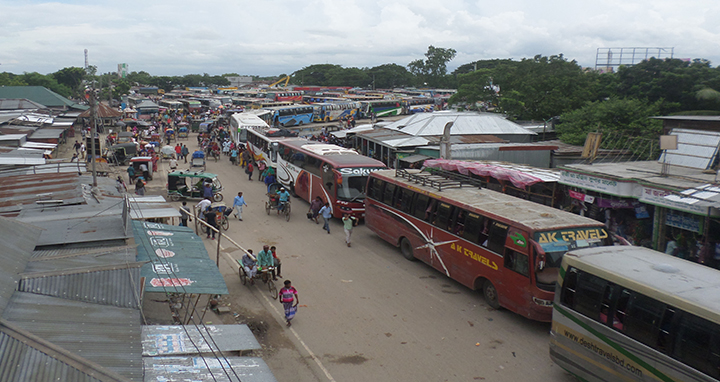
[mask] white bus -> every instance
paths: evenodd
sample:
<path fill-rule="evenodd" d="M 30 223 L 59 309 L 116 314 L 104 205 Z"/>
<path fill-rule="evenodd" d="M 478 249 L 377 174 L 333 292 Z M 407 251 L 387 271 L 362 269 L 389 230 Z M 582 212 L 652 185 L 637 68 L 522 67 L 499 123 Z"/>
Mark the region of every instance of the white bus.
<path fill-rule="evenodd" d="M 720 271 L 642 247 L 626 246 L 614 246 L 583 249 L 568 252 L 563 258 L 555 296 L 551 334 L 550 355 L 554 362 L 585 381 L 718 381 L 720 377 Z"/>
<path fill-rule="evenodd" d="M 247 141 L 247 133 L 248 129 L 266 129 L 270 126 L 256 113 L 244 112 L 242 113 L 236 113 L 232 115 L 230 119 L 231 131 L 234 137 L 236 143 L 239 142 L 243 142 Z"/>

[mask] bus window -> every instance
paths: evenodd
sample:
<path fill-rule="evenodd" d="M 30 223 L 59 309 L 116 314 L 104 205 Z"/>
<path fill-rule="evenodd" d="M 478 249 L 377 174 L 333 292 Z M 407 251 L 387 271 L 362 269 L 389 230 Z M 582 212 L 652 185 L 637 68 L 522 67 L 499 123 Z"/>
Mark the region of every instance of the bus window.
<path fill-rule="evenodd" d="M 414 192 L 408 189 L 403 189 L 402 192 L 402 198 L 400 207 L 401 211 L 406 213 L 410 213 L 412 209 L 412 202 L 414 194 Z"/>
<path fill-rule="evenodd" d="M 665 309 L 665 304 L 638 293 L 632 293 L 625 320 L 625 324 L 624 333 L 630 337 L 653 348 L 656 347 L 658 337 L 660 322 Z"/>
<path fill-rule="evenodd" d="M 716 379 L 720 377 L 720 343 L 720 327 L 708 321 L 690 314 L 684 314 L 680 321 L 673 354 L 673 358 L 699 370 Z"/>
<path fill-rule="evenodd" d="M 458 209 L 457 215 L 454 220 L 453 225 L 451 232 L 459 236 L 463 236 L 465 229 L 465 221 L 467 214 L 466 210 Z"/>
<path fill-rule="evenodd" d="M 387 184 L 384 191 L 383 202 L 384 203 L 388 205 L 393 205 L 393 199 L 394 193 L 396 189 L 396 185 L 391 183 Z"/>
<path fill-rule="evenodd" d="M 570 308 L 574 308 L 574 299 L 576 291 L 577 285 L 578 273 L 577 269 L 573 268 L 569 268 L 565 276 L 562 287 L 560 300 L 562 304 Z"/>
<path fill-rule="evenodd" d="M 575 299 L 574 310 L 594 320 L 599 321 L 601 302 L 603 294 L 607 285 L 607 281 L 588 273 L 583 272 L 579 274 L 577 286 L 575 294 Z"/>
<path fill-rule="evenodd" d="M 426 214 L 426 210 L 428 205 L 429 197 L 425 195 L 421 194 L 417 194 L 413 204 L 413 216 L 419 219 L 424 219 Z"/>
<path fill-rule="evenodd" d="M 425 211 L 425 215 L 424 220 L 429 223 L 434 224 L 437 204 L 437 200 L 435 199 L 430 199 L 430 201 L 426 210 Z"/>
<path fill-rule="evenodd" d="M 488 241 L 487 248 L 499 254 L 503 253 L 508 230 L 508 226 L 504 224 L 494 221 L 492 221 L 489 228 Z"/>
<path fill-rule="evenodd" d="M 450 220 L 454 211 L 455 207 L 449 204 L 440 202 L 438 205 L 436 212 L 436 218 L 435 225 L 439 228 L 446 230 L 451 230 L 451 222 Z"/>
<path fill-rule="evenodd" d="M 322 173 L 321 177 L 322 183 L 324 187 L 327 191 L 332 191 L 334 185 L 336 181 L 335 178 L 335 174 L 332 169 L 333 168 L 329 164 L 325 164 L 322 169 Z"/>
<path fill-rule="evenodd" d="M 504 260 L 504 267 L 520 274 L 524 276 L 529 277 L 529 263 L 528 256 L 524 254 L 508 249 L 506 249 Z"/>
<path fill-rule="evenodd" d="M 623 332 L 625 319 L 627 315 L 627 310 L 628 304 L 630 300 L 631 295 L 628 290 L 623 290 L 619 298 L 615 309 L 614 318 L 618 323 L 613 325 L 613 328 Z"/>
<path fill-rule="evenodd" d="M 383 188 L 384 182 L 381 180 L 376 178 L 372 178 L 370 186 L 370 188 L 368 191 L 368 195 L 369 197 L 379 201 L 381 199 Z"/>
<path fill-rule="evenodd" d="M 485 217 L 474 213 L 468 213 L 465 219 L 463 238 L 464 238 L 478 244 L 478 237 L 482 238 L 481 233 L 485 221 L 486 221 Z"/>

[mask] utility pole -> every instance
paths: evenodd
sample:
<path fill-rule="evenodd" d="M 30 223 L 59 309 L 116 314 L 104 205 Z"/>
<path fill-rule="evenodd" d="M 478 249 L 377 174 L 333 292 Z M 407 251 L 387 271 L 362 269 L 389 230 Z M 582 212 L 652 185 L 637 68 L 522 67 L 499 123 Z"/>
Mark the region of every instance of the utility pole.
<path fill-rule="evenodd" d="M 96 90 L 93 86 L 90 93 L 91 119 L 91 134 L 90 132 L 91 140 L 91 168 L 93 180 L 92 187 L 97 188 L 96 158 L 96 138 L 97 128 L 96 124 L 97 118 L 97 107 Z"/>

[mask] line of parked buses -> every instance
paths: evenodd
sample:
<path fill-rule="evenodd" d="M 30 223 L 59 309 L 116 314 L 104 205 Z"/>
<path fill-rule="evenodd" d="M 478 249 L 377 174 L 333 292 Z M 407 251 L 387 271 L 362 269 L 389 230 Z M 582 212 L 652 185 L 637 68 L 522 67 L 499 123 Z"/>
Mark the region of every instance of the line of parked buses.
<path fill-rule="evenodd" d="M 285 127 L 306 125 L 315 122 L 330 122 L 334 121 L 410 114 L 440 110 L 447 100 L 448 96 L 430 97 L 408 97 L 379 93 L 363 94 L 325 93 L 321 95 L 304 95 L 302 91 L 284 91 L 248 92 L 239 92 L 234 96 L 193 97 L 188 94 L 167 93 L 159 103 L 159 107 L 170 110 L 184 110 L 192 112 L 208 109 L 215 109 L 221 106 L 232 105 L 246 109 L 261 109 L 268 112 L 260 114 L 270 126 Z"/>
<path fill-rule="evenodd" d="M 420 260 L 470 289 L 481 291 L 488 305 L 495 309 L 503 308 L 532 320 L 551 322 L 550 357 L 562 367 L 584 381 L 718 381 L 720 377 L 720 271 L 642 247 L 618 246 L 603 224 L 592 219 L 473 185 L 465 179 L 446 179 L 448 175 L 426 170 L 390 170 L 381 162 L 341 147 L 279 134 L 250 112 L 232 115 L 231 123 L 236 139 L 245 142 L 256 160 L 276 168 L 278 181 L 306 202 L 318 197 L 331 204 L 335 218 L 347 212 L 364 220 L 367 226 L 381 238 L 396 246 L 407 260 Z"/>

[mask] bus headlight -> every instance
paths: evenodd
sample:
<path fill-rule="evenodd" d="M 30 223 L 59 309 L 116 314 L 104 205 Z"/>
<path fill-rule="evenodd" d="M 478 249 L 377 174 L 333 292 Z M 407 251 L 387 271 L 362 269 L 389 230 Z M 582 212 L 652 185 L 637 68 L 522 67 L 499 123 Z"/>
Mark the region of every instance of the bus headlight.
<path fill-rule="evenodd" d="M 533 297 L 533 302 L 538 305 L 543 306 L 551 307 L 553 303 L 553 301 L 549 300 L 540 299 L 536 297 Z"/>

